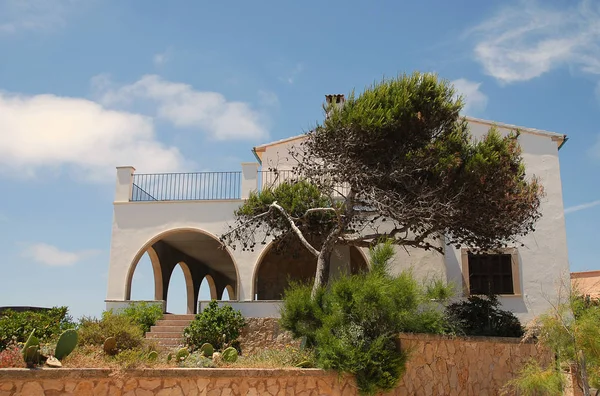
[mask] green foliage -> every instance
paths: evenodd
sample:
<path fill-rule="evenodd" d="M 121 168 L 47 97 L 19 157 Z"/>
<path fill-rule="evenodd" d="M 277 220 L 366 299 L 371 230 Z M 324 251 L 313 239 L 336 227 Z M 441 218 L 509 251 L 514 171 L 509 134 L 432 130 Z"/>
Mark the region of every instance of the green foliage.
<path fill-rule="evenodd" d="M 63 332 L 59 338 L 55 350 L 54 355 L 57 359 L 61 360 L 70 354 L 76 348 L 78 341 L 78 335 L 77 331 L 73 329 L 70 329 Z"/>
<path fill-rule="evenodd" d="M 63 331 L 76 326 L 68 314 L 68 307 L 55 307 L 45 311 L 30 311 L 18 312 L 10 310 L 0 311 L 0 351 L 2 351 L 14 337 L 17 342 L 24 343 L 31 332 L 35 329 L 37 337 L 43 342 L 51 341 Z"/>
<path fill-rule="evenodd" d="M 148 353 L 147 358 L 150 361 L 156 361 L 158 358 L 158 352 L 156 351 L 152 351 Z"/>
<path fill-rule="evenodd" d="M 141 327 L 144 333 L 149 332 L 151 327 L 155 325 L 157 320 L 161 319 L 163 315 L 162 306 L 155 304 L 150 304 L 146 302 L 141 302 L 139 303 L 131 304 L 118 313 L 129 318 Z"/>
<path fill-rule="evenodd" d="M 29 336 L 23 347 L 22 351 L 23 359 L 28 367 L 33 367 L 39 364 L 40 360 L 40 351 L 39 353 L 40 344 L 39 340 L 35 335 L 35 330 L 33 330 Z"/>
<path fill-rule="evenodd" d="M 189 354 L 183 359 L 178 359 L 177 365 L 180 367 L 189 368 L 212 368 L 216 367 L 215 363 L 209 358 L 205 356 L 199 352 L 195 352 L 190 354 Z"/>
<path fill-rule="evenodd" d="M 404 272 L 397 276 L 391 276 L 385 269 L 393 255 L 389 253 L 389 241 L 371 251 L 372 271 L 365 274 L 341 277 L 331 282 L 328 289 L 320 289 L 314 299 L 310 298 L 311 286 L 295 284 L 286 290 L 281 316 L 281 325 L 296 337 L 306 337 L 306 345 L 314 347 L 316 362 L 319 367 L 355 375 L 360 391 L 366 395 L 394 388 L 404 372 L 407 354 L 397 348 L 397 337 L 400 332 L 442 333 L 447 326 L 443 310 L 429 298 L 426 287 L 415 280 L 411 272 Z"/>
<path fill-rule="evenodd" d="M 204 343 L 200 348 L 201 353 L 205 356 L 211 358 L 214 352 L 214 349 L 212 345 L 209 343 Z"/>
<path fill-rule="evenodd" d="M 193 351 L 197 350 L 205 343 L 210 343 L 215 349 L 220 350 L 226 345 L 230 345 L 238 338 L 241 331 L 245 324 L 245 321 L 240 311 L 234 309 L 229 305 L 219 306 L 216 300 L 212 300 L 206 308 L 201 313 L 197 314 L 194 320 L 184 330 L 184 335 L 186 343 Z"/>
<path fill-rule="evenodd" d="M 125 350 L 139 348 L 142 344 L 144 334 L 140 326 L 132 321 L 132 319 L 124 315 L 119 315 L 115 314 L 111 311 L 105 311 L 100 320 L 93 318 L 82 318 L 78 329 L 79 335 L 79 345 L 104 345 L 105 341 L 110 337 L 114 337 L 116 342 L 116 347 L 119 352 Z"/>
<path fill-rule="evenodd" d="M 237 361 L 238 357 L 238 353 L 236 349 L 232 347 L 227 347 L 222 353 L 222 360 L 228 363 L 234 363 Z"/>
<path fill-rule="evenodd" d="M 543 369 L 537 362 L 532 360 L 525 365 L 520 371 L 518 377 L 508 382 L 505 387 L 503 394 L 512 394 L 515 390 L 518 395 L 529 396 L 537 396 L 541 395 L 554 396 L 561 396 L 563 393 L 563 388 L 565 380 L 564 375 L 560 372 L 551 368 Z"/>
<path fill-rule="evenodd" d="M 560 389 L 558 379 L 562 379 L 561 367 L 575 367 L 578 378 L 578 383 L 589 390 L 590 386 L 596 388 L 600 388 L 600 325 L 600 303 L 578 295 L 571 295 L 568 300 L 555 305 L 553 309 L 537 318 L 528 326 L 527 337 L 535 337 L 542 345 L 551 350 L 556 358 L 556 362 L 551 366 L 544 369 L 540 368 L 532 368 L 523 371 L 515 383 L 520 384 L 525 384 L 531 391 L 546 392 L 543 381 L 539 379 L 545 375 L 553 379 L 554 389 Z M 587 379 L 582 375 L 587 372 Z"/>
<path fill-rule="evenodd" d="M 453 324 L 457 333 L 472 336 L 520 337 L 524 334 L 523 328 L 519 320 L 512 312 L 501 309 L 497 296 L 492 295 L 490 296 L 470 296 L 467 300 L 451 304 L 446 309 L 450 323 Z"/>
<path fill-rule="evenodd" d="M 190 354 L 189 350 L 186 348 L 181 348 L 176 352 L 175 356 L 178 361 L 185 360 Z"/>

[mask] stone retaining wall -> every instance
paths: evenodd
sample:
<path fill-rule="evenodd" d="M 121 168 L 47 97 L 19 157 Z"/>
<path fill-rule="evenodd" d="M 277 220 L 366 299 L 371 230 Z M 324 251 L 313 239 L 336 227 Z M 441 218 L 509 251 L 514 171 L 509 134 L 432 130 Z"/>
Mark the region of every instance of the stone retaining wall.
<path fill-rule="evenodd" d="M 357 395 L 353 379 L 317 369 L 157 369 L 133 370 L 117 373 L 102 369 L 62 369 L 54 370 L 0 369 L 0 396 L 39 395 L 51 396 L 68 395 L 116 396 L 223 395 Z M 401 348 L 411 353 L 406 373 L 398 387 L 388 395 L 498 395 L 502 386 L 516 374 L 526 361 L 533 357 L 544 364 L 550 362 L 550 354 L 532 343 L 521 343 L 517 340 L 504 338 L 454 337 L 404 334 L 399 337 Z M 271 345 L 266 339 L 254 344 L 261 347 Z M 279 338 L 272 333 L 265 339 Z M 265 326 L 269 327 L 268 322 L 256 322 Z"/>
<path fill-rule="evenodd" d="M 246 318 L 246 324 L 241 333 L 240 338 L 240 343 L 243 354 L 250 354 L 262 349 L 284 349 L 287 345 L 294 346 L 299 346 L 299 341 L 295 340 L 288 331 L 281 329 L 278 318 Z"/>

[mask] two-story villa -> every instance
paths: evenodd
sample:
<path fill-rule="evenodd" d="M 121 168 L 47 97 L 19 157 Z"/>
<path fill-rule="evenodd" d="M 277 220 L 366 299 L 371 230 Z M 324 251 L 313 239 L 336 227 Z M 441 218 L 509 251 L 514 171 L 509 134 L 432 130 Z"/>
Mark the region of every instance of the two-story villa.
<path fill-rule="evenodd" d="M 132 166 L 118 167 L 114 209 L 107 300 L 107 309 L 120 307 L 131 302 L 131 285 L 136 266 L 146 252 L 151 259 L 154 277 L 154 300 L 165 307 L 170 278 L 174 268 L 180 264 L 185 277 L 188 313 L 195 313 L 202 307 L 198 300 L 200 285 L 205 278 L 208 282 L 212 299 L 220 299 L 226 289 L 234 305 L 247 316 L 277 316 L 278 301 L 289 279 L 309 279 L 315 273 L 316 261 L 307 250 L 305 255 L 284 255 L 276 253 L 269 245 L 259 246 L 253 251 L 233 250 L 220 244 L 219 237 L 233 221 L 233 212 L 250 195 L 286 172 L 273 173 L 269 168 L 290 169 L 290 161 L 286 161 L 290 147 L 300 142 L 304 135 L 299 135 L 253 148 L 257 162 L 242 163 L 240 171 L 155 174 L 137 174 Z M 397 249 L 393 270 L 398 272 L 410 268 L 421 278 L 441 277 L 456 284 L 463 294 L 479 293 L 483 285 L 493 284 L 504 306 L 525 321 L 545 311 L 556 298 L 560 285 L 569 285 L 569 269 L 559 159 L 559 150 L 567 140 L 566 135 L 476 119 L 468 117 L 473 139 L 481 138 L 493 124 L 503 133 L 518 129 L 527 173 L 538 177 L 546 190 L 541 209 L 543 214 L 534 232 L 522 239 L 523 246 L 505 249 L 502 254 L 470 255 L 468 250 L 447 246 L 444 255 L 431 251 Z M 332 258 L 331 275 L 344 271 L 354 272 L 367 268 L 367 250 L 344 246 L 336 249 Z M 327 95 L 328 101 L 341 99 L 339 95 Z"/>

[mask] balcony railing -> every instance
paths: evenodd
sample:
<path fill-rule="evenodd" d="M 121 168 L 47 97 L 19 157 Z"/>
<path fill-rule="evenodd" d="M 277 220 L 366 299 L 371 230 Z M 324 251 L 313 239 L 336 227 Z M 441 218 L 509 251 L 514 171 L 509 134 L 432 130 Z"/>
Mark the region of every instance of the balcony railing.
<path fill-rule="evenodd" d="M 169 201 L 192 200 L 228 200 L 241 199 L 241 189 L 242 171 L 232 171 L 230 172 L 206 172 L 184 173 L 140 174 L 133 174 L 133 182 L 130 201 Z"/>

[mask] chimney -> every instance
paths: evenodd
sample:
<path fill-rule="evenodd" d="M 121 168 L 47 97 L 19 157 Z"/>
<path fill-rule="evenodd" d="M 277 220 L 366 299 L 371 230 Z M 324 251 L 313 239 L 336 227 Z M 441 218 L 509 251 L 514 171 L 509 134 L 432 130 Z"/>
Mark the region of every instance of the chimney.
<path fill-rule="evenodd" d="M 339 107 L 343 106 L 345 102 L 345 95 L 343 94 L 331 94 L 329 95 L 325 95 L 326 99 L 326 103 L 325 107 L 326 111 L 332 103 Z M 329 117 L 329 113 L 328 111 L 326 116 L 327 118 Z"/>

